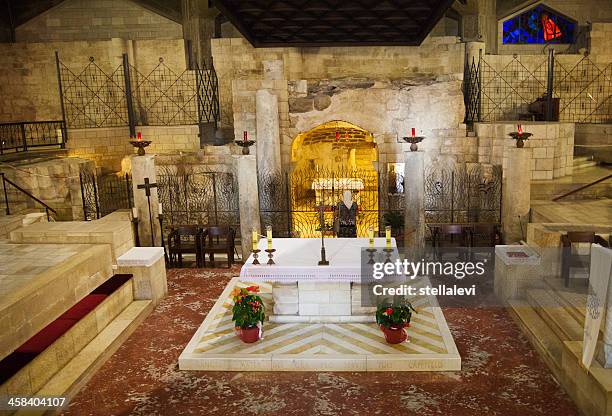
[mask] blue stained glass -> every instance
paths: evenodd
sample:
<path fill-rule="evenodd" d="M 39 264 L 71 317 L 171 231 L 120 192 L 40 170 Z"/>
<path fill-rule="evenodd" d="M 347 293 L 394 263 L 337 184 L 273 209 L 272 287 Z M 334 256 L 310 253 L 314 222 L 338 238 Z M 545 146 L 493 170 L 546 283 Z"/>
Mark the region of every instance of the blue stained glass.
<path fill-rule="evenodd" d="M 574 42 L 574 32 L 576 23 L 570 19 L 560 15 L 542 4 L 535 7 L 509 19 L 503 22 L 503 36 L 502 40 L 503 44 L 534 44 L 557 43 L 564 43 L 568 44 Z"/>

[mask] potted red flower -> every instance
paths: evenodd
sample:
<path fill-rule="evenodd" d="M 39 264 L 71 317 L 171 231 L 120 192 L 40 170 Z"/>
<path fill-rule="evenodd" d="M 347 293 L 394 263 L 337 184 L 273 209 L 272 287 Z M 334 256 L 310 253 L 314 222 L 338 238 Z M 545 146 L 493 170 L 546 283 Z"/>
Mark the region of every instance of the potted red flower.
<path fill-rule="evenodd" d="M 235 323 L 235 329 L 238 336 L 244 343 L 253 343 L 261 339 L 263 322 L 265 317 L 265 308 L 259 294 L 259 286 L 250 286 L 246 288 L 234 288 L 232 295 L 234 302 L 232 319 Z"/>
<path fill-rule="evenodd" d="M 405 341 L 407 338 L 407 334 L 404 328 L 408 327 L 411 319 L 412 311 L 416 312 L 411 303 L 407 301 L 405 301 L 397 305 L 386 302 L 378 306 L 376 314 L 376 322 L 380 327 L 384 334 L 386 341 L 391 344 L 398 344 Z"/>

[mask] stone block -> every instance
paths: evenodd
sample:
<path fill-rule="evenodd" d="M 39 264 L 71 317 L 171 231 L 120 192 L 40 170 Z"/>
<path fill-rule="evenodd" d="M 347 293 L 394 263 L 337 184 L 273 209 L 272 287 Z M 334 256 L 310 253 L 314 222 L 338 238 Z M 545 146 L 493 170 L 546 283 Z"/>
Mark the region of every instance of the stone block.
<path fill-rule="evenodd" d="M 294 315 L 298 314 L 298 303 L 296 302 L 294 303 L 275 303 L 273 309 L 273 313 L 277 315 Z"/>

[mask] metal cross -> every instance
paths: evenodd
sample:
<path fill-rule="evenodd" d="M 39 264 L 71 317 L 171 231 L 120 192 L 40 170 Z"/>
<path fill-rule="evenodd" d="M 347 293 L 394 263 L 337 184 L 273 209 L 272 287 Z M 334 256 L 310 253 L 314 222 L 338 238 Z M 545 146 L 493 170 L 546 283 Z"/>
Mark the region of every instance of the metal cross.
<path fill-rule="evenodd" d="M 148 176 L 147 178 L 144 178 L 144 184 L 137 185 L 137 188 L 140 189 L 145 189 L 145 192 L 147 197 L 151 196 L 151 189 L 153 188 L 157 188 L 157 184 L 155 183 L 150 183 Z"/>

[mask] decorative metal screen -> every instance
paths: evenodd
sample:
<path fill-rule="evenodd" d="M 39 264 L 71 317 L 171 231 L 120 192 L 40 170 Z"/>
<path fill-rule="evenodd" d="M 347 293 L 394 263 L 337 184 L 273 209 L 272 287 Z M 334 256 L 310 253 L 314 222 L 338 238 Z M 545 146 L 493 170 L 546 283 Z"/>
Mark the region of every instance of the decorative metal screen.
<path fill-rule="evenodd" d="M 489 64 L 485 59 L 481 59 L 480 66 L 481 77 L 480 92 L 480 114 L 483 121 L 515 120 L 520 119 L 520 114 L 528 112 L 528 105 L 547 93 L 547 60 L 545 56 L 534 68 L 527 68 L 517 57 L 513 57 L 510 62 L 500 65 Z"/>
<path fill-rule="evenodd" d="M 240 235 L 240 221 L 237 183 L 233 174 L 224 172 L 213 172 L 193 170 L 181 173 L 175 166 L 160 166 L 158 170 L 157 179 L 159 199 L 163 207 L 164 225 L 169 227 L 181 225 L 230 226 L 236 230 L 237 235 Z"/>
<path fill-rule="evenodd" d="M 501 166 L 489 166 L 485 168 L 481 165 L 466 166 L 468 165 L 444 166 L 433 165 L 426 168 L 425 173 L 425 218 L 427 223 L 499 223 L 501 219 L 502 172 Z"/>
<path fill-rule="evenodd" d="M 554 93 L 556 97 L 560 98 L 560 121 L 583 123 L 608 123 L 612 121 L 612 63 L 600 69 L 587 55 L 572 67 L 562 64 L 559 60 L 555 61 Z"/>
<path fill-rule="evenodd" d="M 37 122 L 4 123 L 0 124 L 0 154 L 8 152 L 22 152 L 34 147 L 58 146 L 64 148 L 67 137 L 66 132 L 66 124 L 62 121 L 41 121 Z"/>
<path fill-rule="evenodd" d="M 133 201 L 131 177 L 127 174 L 123 175 L 112 174 L 98 175 L 95 171 L 87 170 L 80 171 L 80 181 L 83 203 L 84 219 L 88 221 L 101 218 L 119 209 L 130 209 L 133 205 Z"/>
<path fill-rule="evenodd" d="M 465 123 L 470 124 L 479 121 L 485 122 L 527 119 L 531 116 L 529 106 L 538 100 L 546 102 L 549 92 L 551 99 L 559 101 L 559 121 L 582 123 L 612 123 L 612 64 L 602 66 L 593 62 L 587 55 L 574 64 L 567 64 L 568 59 L 554 58 L 554 64 L 549 65 L 545 56 L 534 65 L 528 66 L 524 64 L 519 56 L 508 58 L 501 56 L 494 57 L 486 56 L 480 59 L 479 63 L 473 62 L 466 66 L 463 89 L 466 108 Z M 548 72 L 552 66 L 552 73 Z"/>
<path fill-rule="evenodd" d="M 74 72 L 61 62 L 58 62 L 62 85 L 62 95 L 67 127 L 72 128 L 86 128 L 124 126 L 128 126 L 128 115 L 123 66 L 119 65 L 109 74 L 99 67 L 93 57 L 89 57 L 89 63 L 80 72 Z"/>
<path fill-rule="evenodd" d="M 157 66 L 147 74 L 142 74 L 136 67 L 131 66 L 130 73 L 132 80 L 132 87 L 134 112 L 137 125 L 160 125 L 164 126 L 198 124 L 198 106 L 197 71 L 186 70 L 177 74 L 165 64 L 161 57 Z"/>
<path fill-rule="evenodd" d="M 71 128 L 83 128 L 149 125 L 171 126 L 176 125 L 190 125 L 216 122 L 220 119 L 219 108 L 218 80 L 214 68 L 176 71 L 167 66 L 161 57 L 154 70 L 144 73 L 129 63 L 124 54 L 124 62 L 112 71 L 104 71 L 92 57 L 83 69 L 76 71 L 69 68 L 57 58 L 57 63 L 61 84 L 61 95 L 67 126 Z"/>
<path fill-rule="evenodd" d="M 274 229 L 274 235 L 281 237 L 291 237 L 292 224 L 291 205 L 289 198 L 289 179 L 287 175 L 280 172 L 272 172 L 260 170 L 258 177 L 260 219 L 261 227 L 272 226 Z"/>

